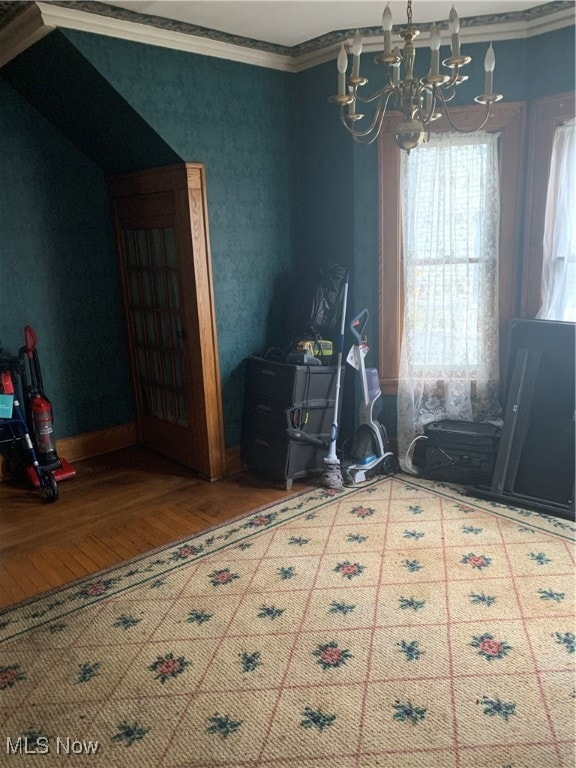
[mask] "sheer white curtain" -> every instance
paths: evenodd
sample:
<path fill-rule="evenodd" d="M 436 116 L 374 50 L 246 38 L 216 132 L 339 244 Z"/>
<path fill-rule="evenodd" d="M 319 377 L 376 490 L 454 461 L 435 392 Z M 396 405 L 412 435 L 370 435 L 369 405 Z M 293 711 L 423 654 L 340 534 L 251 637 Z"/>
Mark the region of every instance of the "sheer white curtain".
<path fill-rule="evenodd" d="M 408 155 L 402 153 L 401 180 L 404 277 L 404 310 L 398 395 L 398 447 L 401 467 L 411 472 L 411 462 L 406 458 L 408 449 L 425 424 L 442 419 L 480 421 L 498 418 L 500 414 L 498 399 L 498 259 L 499 215 L 498 138 L 496 134 L 477 132 L 470 134 L 433 134 L 427 143 Z"/>
<path fill-rule="evenodd" d="M 557 128 L 555 132 L 547 196 L 543 248 L 542 295 L 542 307 L 537 315 L 538 319 L 576 321 L 576 126 L 574 120 Z"/>

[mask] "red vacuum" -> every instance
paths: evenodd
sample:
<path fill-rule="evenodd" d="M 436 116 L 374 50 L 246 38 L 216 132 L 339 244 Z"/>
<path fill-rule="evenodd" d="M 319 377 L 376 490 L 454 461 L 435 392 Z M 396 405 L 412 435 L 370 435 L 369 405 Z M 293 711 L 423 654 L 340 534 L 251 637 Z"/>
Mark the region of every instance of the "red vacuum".
<path fill-rule="evenodd" d="M 29 429 L 32 435 L 37 457 L 42 468 L 51 472 L 57 482 L 73 478 L 76 474 L 75 470 L 66 459 L 60 458 L 57 453 L 53 427 L 53 417 L 52 406 L 44 391 L 37 349 L 38 338 L 32 326 L 27 325 L 24 330 L 25 338 L 25 345 L 20 349 L 19 354 L 21 367 L 21 379 L 25 409 Z M 29 481 L 38 488 L 39 484 L 38 474 L 34 472 L 32 467 L 26 467 L 26 474 Z"/>

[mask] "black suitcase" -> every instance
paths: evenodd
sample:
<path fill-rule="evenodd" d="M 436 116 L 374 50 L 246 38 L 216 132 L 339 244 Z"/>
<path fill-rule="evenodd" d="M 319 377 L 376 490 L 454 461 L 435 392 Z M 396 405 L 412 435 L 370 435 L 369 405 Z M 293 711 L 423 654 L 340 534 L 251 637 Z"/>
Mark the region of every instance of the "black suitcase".
<path fill-rule="evenodd" d="M 423 476 L 433 480 L 453 482 L 469 485 L 491 485 L 502 429 L 494 424 L 447 420 L 429 423 L 424 429 L 425 441 L 425 462 Z"/>

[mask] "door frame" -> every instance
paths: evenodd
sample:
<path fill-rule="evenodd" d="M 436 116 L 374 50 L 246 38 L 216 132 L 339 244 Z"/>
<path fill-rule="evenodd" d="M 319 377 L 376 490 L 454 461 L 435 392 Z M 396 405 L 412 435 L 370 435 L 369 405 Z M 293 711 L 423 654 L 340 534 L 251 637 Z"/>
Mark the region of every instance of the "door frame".
<path fill-rule="evenodd" d="M 208 222 L 205 166 L 201 163 L 183 163 L 111 176 L 107 179 L 116 231 L 120 277 L 125 292 L 123 271 L 120 259 L 123 252 L 122 236 L 116 205 L 122 198 L 132 198 L 160 192 L 173 193 L 176 212 L 175 233 L 182 291 L 194 299 L 190 302 L 183 303 L 182 308 L 188 340 L 187 375 L 190 386 L 194 416 L 193 428 L 197 434 L 196 469 L 200 476 L 208 480 L 214 480 L 227 475 L 222 398 Z M 137 399 L 138 393 L 135 367 L 131 359 L 132 386 Z M 125 311 L 127 338 L 131 338 L 130 319 Z M 190 256 L 183 259 L 183 254 Z"/>

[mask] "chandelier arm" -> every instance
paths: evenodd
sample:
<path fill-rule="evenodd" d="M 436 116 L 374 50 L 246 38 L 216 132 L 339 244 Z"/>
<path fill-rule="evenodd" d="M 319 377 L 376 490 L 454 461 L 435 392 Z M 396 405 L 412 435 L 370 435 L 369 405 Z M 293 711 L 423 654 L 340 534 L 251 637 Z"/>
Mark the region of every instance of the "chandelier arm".
<path fill-rule="evenodd" d="M 474 127 L 470 128 L 465 128 L 457 126 L 453 121 L 448 108 L 444 99 L 442 99 L 445 109 L 445 115 L 451 128 L 456 131 L 460 133 L 472 133 L 481 130 L 486 124 L 490 116 L 490 103 L 486 104 L 486 110 L 485 115 L 480 124 Z"/>
<path fill-rule="evenodd" d="M 456 86 L 454 85 L 450 87 L 447 85 L 437 87 L 436 92 L 444 104 L 451 101 L 455 98 L 456 94 Z"/>
<path fill-rule="evenodd" d="M 379 109 L 378 118 L 378 125 L 373 135 L 369 140 L 363 141 L 361 137 L 353 133 L 352 136 L 355 142 L 360 144 L 369 145 L 375 142 L 380 134 L 381 129 L 383 121 L 386 111 L 386 107 Z"/>
<path fill-rule="evenodd" d="M 341 108 L 340 119 L 347 131 L 354 137 L 362 138 L 371 134 L 378 124 L 377 136 L 381 126 L 388 106 L 388 102 L 392 93 L 391 91 L 387 96 L 385 102 L 378 107 L 376 111 L 373 119 L 369 127 L 362 131 L 355 129 L 346 122 L 346 115 L 343 108 Z"/>
<path fill-rule="evenodd" d="M 385 96 L 387 100 L 392 94 L 396 92 L 396 88 L 392 84 L 387 84 L 383 89 L 377 92 L 373 95 L 369 97 L 364 98 L 359 95 L 356 87 L 354 88 L 353 95 L 359 104 L 367 104 L 372 102 Z"/>
<path fill-rule="evenodd" d="M 458 85 L 457 81 L 459 76 L 460 68 L 458 64 L 453 67 L 453 71 L 451 75 L 449 80 L 445 83 L 441 86 L 447 89 L 454 87 Z"/>
<path fill-rule="evenodd" d="M 362 131 L 356 129 L 350 125 L 346 121 L 346 115 L 342 115 L 341 119 L 347 131 L 355 138 L 362 138 L 367 136 L 371 134 L 374 130 L 377 124 L 380 117 L 381 112 L 383 112 L 382 107 L 378 107 L 374 116 L 372 122 L 369 127 Z"/>
<path fill-rule="evenodd" d="M 422 112 L 422 121 L 426 127 L 432 122 L 432 118 L 435 113 L 437 100 L 437 92 L 435 87 L 430 91 L 423 87 L 422 87 L 418 94 L 418 98 L 422 98 L 422 93 L 430 92 L 430 103 L 429 108 L 426 112 Z"/>

